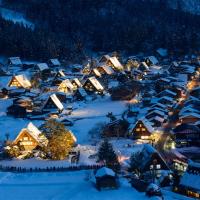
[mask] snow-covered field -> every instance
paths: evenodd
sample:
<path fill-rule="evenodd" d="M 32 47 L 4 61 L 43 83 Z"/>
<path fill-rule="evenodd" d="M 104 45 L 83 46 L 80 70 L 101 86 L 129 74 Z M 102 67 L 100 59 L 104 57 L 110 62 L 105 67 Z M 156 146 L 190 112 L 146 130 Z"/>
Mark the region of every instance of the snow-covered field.
<path fill-rule="evenodd" d="M 126 103 L 124 102 L 112 102 L 109 97 L 104 98 L 96 100 L 97 101 L 92 101 L 85 104 L 80 105 L 77 109 L 72 112 L 72 115 L 68 116 L 67 117 L 67 118 L 74 119 L 78 119 L 75 123 L 73 127 L 70 127 L 74 134 L 77 138 L 77 142 L 80 144 L 84 144 L 88 143 L 89 138 L 88 131 L 89 131 L 94 127 L 96 123 L 103 122 L 108 122 L 108 118 L 106 116 L 109 112 L 113 112 L 113 114 L 117 117 L 121 115 L 126 108 Z M 6 111 L 8 106 L 12 105 L 12 100 L 2 99 L 0 99 L 0 140 L 5 139 L 5 134 L 9 132 L 10 139 L 13 140 L 18 134 L 22 128 L 26 127 L 29 122 L 29 120 L 25 119 L 18 118 L 18 119 L 12 117 L 6 116 Z M 37 126 L 41 125 L 42 121 L 40 121 L 34 120 L 33 123 Z"/>
<path fill-rule="evenodd" d="M 146 197 L 144 193 L 140 193 L 133 189 L 127 181 L 123 179 L 120 179 L 120 188 L 117 190 L 107 190 L 99 192 L 100 191 L 96 190 L 92 182 L 87 180 L 91 175 L 91 171 L 76 171 L 78 172 L 55 173 L 29 173 L 25 174 L 7 173 L 0 173 L 0 199 L 13 200 L 51 200 L 101 200 L 109 200 L 113 199 L 118 200 L 145 200 L 150 199 Z M 188 198 L 169 192 L 163 192 L 166 193 L 165 200 L 184 200 L 188 199 Z"/>
<path fill-rule="evenodd" d="M 18 134 L 22 128 L 26 127 L 29 122 L 28 120 L 20 118 L 14 118 L 10 116 L 7 116 L 6 111 L 8 106 L 12 105 L 12 100 L 4 99 L 0 99 L 0 140 L 4 140 L 6 134 L 9 134 L 9 139 L 13 140 Z M 40 125 L 42 123 L 39 121 L 34 121 L 35 126 L 36 125 Z"/>
<path fill-rule="evenodd" d="M 73 111 L 71 115 L 68 117 L 71 119 L 78 119 L 72 128 L 70 128 L 73 132 L 77 138 L 79 144 L 84 144 L 88 143 L 89 137 L 88 132 L 98 123 L 108 122 L 109 119 L 105 116 L 109 113 L 107 112 L 111 112 L 117 117 L 118 117 L 124 112 L 126 108 L 126 104 L 125 102 L 117 101 L 115 102 L 111 101 L 109 97 L 104 98 L 96 101 L 89 102 L 81 107 Z"/>

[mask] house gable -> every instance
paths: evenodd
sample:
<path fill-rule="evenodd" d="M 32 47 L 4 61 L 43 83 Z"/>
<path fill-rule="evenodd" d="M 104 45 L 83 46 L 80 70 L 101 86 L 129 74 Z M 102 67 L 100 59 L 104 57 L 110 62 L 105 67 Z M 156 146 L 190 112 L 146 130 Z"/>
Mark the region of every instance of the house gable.
<path fill-rule="evenodd" d="M 22 130 L 18 135 L 16 139 L 15 139 L 13 143 L 14 145 L 18 145 L 24 147 L 25 150 L 30 151 L 37 147 L 39 144 L 39 142 L 31 135 L 27 129 L 22 129 Z"/>
<path fill-rule="evenodd" d="M 152 128 L 147 127 L 143 121 L 141 120 L 139 120 L 136 124 L 132 131 L 131 132 L 133 137 L 136 138 L 145 139 L 149 139 L 150 135 L 151 137 L 152 132 L 151 128 L 152 130 Z"/>
<path fill-rule="evenodd" d="M 22 87 L 22 86 L 18 80 L 17 80 L 15 76 L 14 75 L 10 81 L 9 80 L 8 86 L 11 87 L 19 87 L 17 88 L 21 87 Z"/>

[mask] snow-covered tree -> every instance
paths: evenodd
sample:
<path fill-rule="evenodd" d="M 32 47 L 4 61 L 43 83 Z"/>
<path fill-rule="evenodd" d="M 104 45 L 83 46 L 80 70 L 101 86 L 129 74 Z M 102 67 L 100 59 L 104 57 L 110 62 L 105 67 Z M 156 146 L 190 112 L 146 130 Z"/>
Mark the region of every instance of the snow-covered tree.
<path fill-rule="evenodd" d="M 48 136 L 49 141 L 47 146 L 46 149 L 47 152 L 52 159 L 56 160 L 60 160 L 65 159 L 69 152 L 70 152 L 76 141 L 76 140 L 72 132 L 64 128 L 66 127 L 61 123 L 60 123 L 55 120 L 49 120 L 45 125 L 46 129 L 46 132 Z"/>

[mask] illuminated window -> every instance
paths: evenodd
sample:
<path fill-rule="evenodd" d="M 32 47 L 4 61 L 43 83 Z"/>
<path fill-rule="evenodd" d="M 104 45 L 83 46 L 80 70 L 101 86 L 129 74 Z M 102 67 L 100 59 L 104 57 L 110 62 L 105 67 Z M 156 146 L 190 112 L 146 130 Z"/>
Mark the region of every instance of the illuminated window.
<path fill-rule="evenodd" d="M 142 128 L 142 131 L 146 131 L 146 129 L 144 128 Z"/>
<path fill-rule="evenodd" d="M 141 136 L 141 139 L 149 139 L 149 136 Z"/>
<path fill-rule="evenodd" d="M 136 131 L 139 132 L 140 130 L 140 128 L 137 128 Z"/>
<path fill-rule="evenodd" d="M 198 193 L 191 191 L 187 191 L 188 195 L 192 197 L 199 198 L 200 196 Z"/>
<path fill-rule="evenodd" d="M 142 124 L 139 124 L 139 127 L 142 127 Z"/>
<path fill-rule="evenodd" d="M 161 165 L 159 164 L 157 164 L 156 167 L 157 169 L 161 169 Z"/>
<path fill-rule="evenodd" d="M 26 141 L 28 140 L 28 137 L 24 137 L 23 140 Z"/>
<path fill-rule="evenodd" d="M 33 145 L 33 142 L 27 141 L 23 141 L 25 142 L 21 142 L 20 145 L 25 145 L 23 146 L 29 145 Z"/>

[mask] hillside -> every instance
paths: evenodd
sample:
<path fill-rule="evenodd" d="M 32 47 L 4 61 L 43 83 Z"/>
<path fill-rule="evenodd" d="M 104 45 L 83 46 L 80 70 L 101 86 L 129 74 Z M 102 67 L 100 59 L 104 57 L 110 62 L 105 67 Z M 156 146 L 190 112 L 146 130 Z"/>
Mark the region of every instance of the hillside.
<path fill-rule="evenodd" d="M 32 0 L 28 1 L 22 0 L 4 0 L 2 6 L 23 13 L 27 20 L 35 24 L 36 28 L 31 31 L 17 25 L 15 27 L 11 24 L 3 26 L 8 23 L 0 19 L 2 31 L 0 39 L 0 45 L 6 46 L 6 49 L 0 51 L 1 54 L 8 53 L 12 55 L 16 54 L 22 57 L 36 58 L 42 59 L 52 57 L 66 58 L 70 60 L 80 61 L 91 55 L 87 52 L 112 51 L 122 51 L 133 54 L 140 52 L 151 52 L 160 47 L 167 48 L 174 54 L 179 54 L 192 53 L 199 50 L 200 28 L 198 25 L 200 21 L 200 17 L 184 12 L 184 9 L 170 9 L 173 8 L 179 8 L 180 3 L 172 1 L 167 3 L 165 0 L 151 0 L 139 1 L 141 0 L 108 1 L 104 0 L 91 2 L 90 0 L 83 1 L 79 0 L 75 1 L 71 0 L 66 1 L 58 0 Z M 11 29 L 19 30 L 20 34 L 13 38 L 12 34 L 6 34 L 14 31 Z M 190 5 L 197 7 L 196 4 L 192 4 L 192 0 Z M 20 44 L 21 48 L 14 48 Z M 3 37 L 10 37 L 8 40 Z"/>

